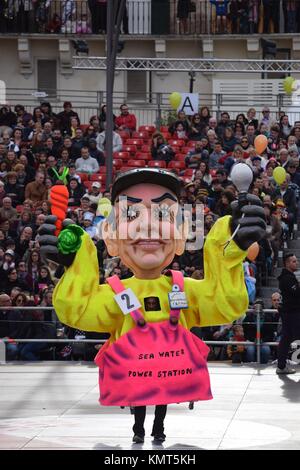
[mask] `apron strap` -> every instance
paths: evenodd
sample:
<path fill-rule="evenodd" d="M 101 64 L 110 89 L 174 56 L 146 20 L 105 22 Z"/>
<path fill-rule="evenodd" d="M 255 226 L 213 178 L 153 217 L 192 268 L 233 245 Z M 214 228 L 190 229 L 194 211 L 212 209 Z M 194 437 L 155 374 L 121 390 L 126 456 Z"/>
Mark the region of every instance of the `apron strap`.
<path fill-rule="evenodd" d="M 107 278 L 107 282 L 115 293 L 118 294 L 122 292 L 126 289 L 122 282 L 117 275 L 114 275 L 114 276 Z M 134 321 L 138 326 L 143 326 L 143 328 L 146 324 L 145 320 L 142 313 L 139 308 L 129 313 L 130 314 Z"/>
<path fill-rule="evenodd" d="M 171 275 L 172 277 L 172 286 L 177 285 L 179 289 L 179 291 L 183 292 L 184 290 L 184 277 L 181 271 L 168 270 L 167 275 Z M 181 310 L 179 309 L 171 309 L 170 312 L 170 320 L 172 324 L 174 318 L 178 321 L 180 316 Z"/>

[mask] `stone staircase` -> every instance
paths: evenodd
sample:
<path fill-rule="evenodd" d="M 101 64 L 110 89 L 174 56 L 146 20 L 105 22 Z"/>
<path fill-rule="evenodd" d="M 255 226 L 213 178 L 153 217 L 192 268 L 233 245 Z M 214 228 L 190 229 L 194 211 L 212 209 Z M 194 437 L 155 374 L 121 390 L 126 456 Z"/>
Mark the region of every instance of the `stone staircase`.
<path fill-rule="evenodd" d="M 296 230 L 294 233 L 296 238 L 288 241 L 285 245 L 284 249 L 279 254 L 278 267 L 274 269 L 273 276 L 268 277 L 267 282 L 267 287 L 261 287 L 259 297 L 263 299 L 265 307 L 268 308 L 271 306 L 271 295 L 275 292 L 279 291 L 278 282 L 278 277 L 281 273 L 283 266 L 283 257 L 285 253 L 291 253 L 295 254 L 298 259 L 300 265 L 300 230 Z M 295 273 L 300 280 L 300 270 Z"/>

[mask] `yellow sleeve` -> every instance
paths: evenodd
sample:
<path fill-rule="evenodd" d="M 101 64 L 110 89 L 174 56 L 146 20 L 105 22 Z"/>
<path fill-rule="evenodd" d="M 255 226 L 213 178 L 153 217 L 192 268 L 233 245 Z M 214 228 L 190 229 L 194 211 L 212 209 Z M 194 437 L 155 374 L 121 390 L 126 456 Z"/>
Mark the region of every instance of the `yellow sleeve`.
<path fill-rule="evenodd" d="M 76 255 L 75 259 L 71 266 L 67 268 L 63 276 L 55 288 L 53 298 L 53 303 L 56 312 L 61 322 L 72 327 L 86 331 L 107 332 L 115 336 L 115 331 L 119 329 L 123 322 L 123 315 L 118 306 L 114 300 L 114 293 L 108 284 L 99 285 L 99 272 L 96 247 L 87 233 L 82 235 L 82 244 Z"/>
<path fill-rule="evenodd" d="M 247 253 L 240 249 L 233 240 L 224 251 L 225 243 L 230 239 L 231 235 L 229 224 L 230 220 L 230 216 L 226 216 L 218 220 L 209 233 L 204 246 L 204 280 L 185 279 L 185 283 L 190 308 L 185 313 L 186 320 L 189 328 L 193 326 L 206 326 L 221 325 L 230 323 L 239 318 L 244 314 L 248 307 L 248 296 L 245 284 L 243 268 L 242 263 Z"/>

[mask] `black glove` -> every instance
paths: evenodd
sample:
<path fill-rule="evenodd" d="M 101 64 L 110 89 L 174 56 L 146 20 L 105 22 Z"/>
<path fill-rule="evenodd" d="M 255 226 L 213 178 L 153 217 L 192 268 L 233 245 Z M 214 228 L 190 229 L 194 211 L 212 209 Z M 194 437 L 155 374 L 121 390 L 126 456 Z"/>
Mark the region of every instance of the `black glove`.
<path fill-rule="evenodd" d="M 265 214 L 263 209 L 261 200 L 256 196 L 248 193 L 243 201 L 234 201 L 231 205 L 232 210 L 231 229 L 232 235 L 240 224 L 240 226 L 233 239 L 238 246 L 243 250 L 247 250 L 253 243 L 261 240 L 266 235 L 266 229 Z"/>
<path fill-rule="evenodd" d="M 41 253 L 51 260 L 59 264 L 61 264 L 67 267 L 71 266 L 75 258 L 76 253 L 72 253 L 65 255 L 59 252 L 58 247 L 58 238 L 54 234 L 56 230 L 55 222 L 57 221 L 57 217 L 52 215 L 46 217 L 44 224 L 42 224 L 38 231 L 39 236 L 38 241 L 41 248 L 40 249 Z M 62 225 L 62 229 L 66 228 L 69 224 L 74 224 L 73 220 L 69 219 L 65 219 Z"/>

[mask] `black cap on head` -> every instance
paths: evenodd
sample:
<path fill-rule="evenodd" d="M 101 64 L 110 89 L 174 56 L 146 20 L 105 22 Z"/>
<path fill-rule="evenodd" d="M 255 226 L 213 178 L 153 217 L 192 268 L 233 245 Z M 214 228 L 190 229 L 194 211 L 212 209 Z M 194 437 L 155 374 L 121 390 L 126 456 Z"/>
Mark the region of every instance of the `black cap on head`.
<path fill-rule="evenodd" d="M 121 192 L 135 185 L 144 183 L 148 183 L 160 185 L 172 191 L 176 195 L 179 200 L 180 196 L 180 189 L 181 187 L 180 180 L 175 174 L 168 171 L 156 168 L 140 168 L 134 169 L 118 174 L 113 184 L 112 189 L 112 193 L 111 200 L 113 205 L 117 197 Z"/>

